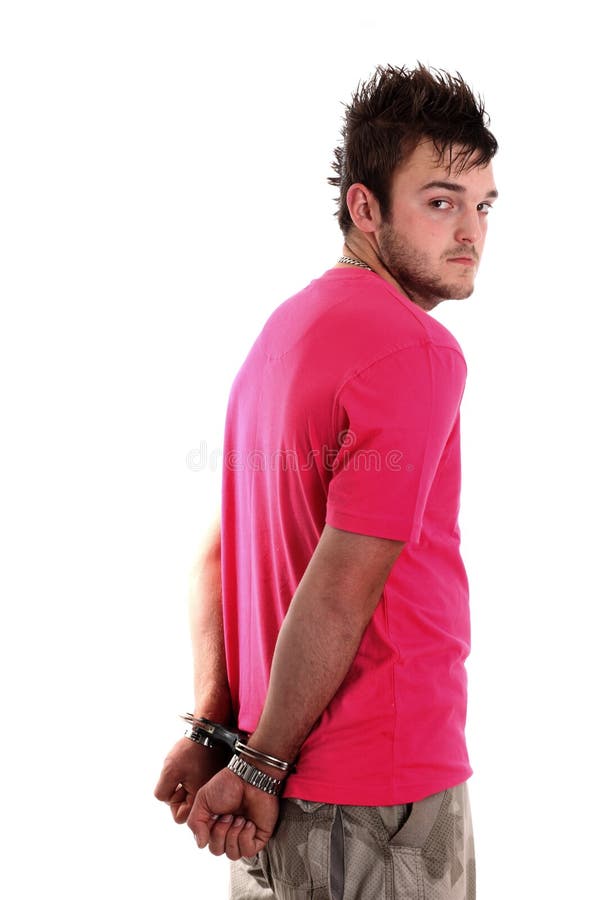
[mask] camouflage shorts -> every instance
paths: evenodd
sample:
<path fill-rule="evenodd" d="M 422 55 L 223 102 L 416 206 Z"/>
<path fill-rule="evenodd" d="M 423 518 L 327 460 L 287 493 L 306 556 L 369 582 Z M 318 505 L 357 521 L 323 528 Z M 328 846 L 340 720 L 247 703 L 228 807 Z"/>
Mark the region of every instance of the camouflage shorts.
<path fill-rule="evenodd" d="M 467 785 L 463 784 L 410 804 L 387 807 L 343 806 L 297 800 L 283 800 L 277 828 L 264 851 L 255 857 L 231 864 L 231 900 L 343 900 L 448 900 L 475 900 L 475 859 Z"/>

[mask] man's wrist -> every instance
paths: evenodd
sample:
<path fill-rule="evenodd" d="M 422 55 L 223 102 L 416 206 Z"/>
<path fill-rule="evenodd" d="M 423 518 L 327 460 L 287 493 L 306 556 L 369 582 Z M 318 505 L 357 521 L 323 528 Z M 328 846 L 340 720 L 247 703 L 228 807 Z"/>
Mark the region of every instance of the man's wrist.
<path fill-rule="evenodd" d="M 236 753 L 232 757 L 228 764 L 227 768 L 244 781 L 254 787 L 272 796 L 279 796 L 283 788 L 285 778 L 277 777 L 266 772 L 263 767 L 255 766 L 253 762 L 247 759 L 242 758 L 242 755 Z"/>
<path fill-rule="evenodd" d="M 194 703 L 193 710 L 193 716 L 198 719 L 206 719 L 223 725 L 227 727 L 232 724 L 232 714 L 231 707 L 225 704 L 218 704 L 207 702 Z"/>
<path fill-rule="evenodd" d="M 284 781 L 290 772 L 284 772 L 280 769 L 270 765 L 264 761 L 251 756 L 240 747 L 237 751 L 238 756 L 272 778 Z"/>
<path fill-rule="evenodd" d="M 259 751 L 264 755 L 268 755 L 278 760 L 287 762 L 289 770 L 293 769 L 300 748 L 292 746 L 288 743 L 281 740 L 281 734 L 270 733 L 263 728 L 259 724 L 258 728 L 247 739 L 246 743 L 249 748 Z M 268 760 L 263 760 L 266 767 Z"/>
<path fill-rule="evenodd" d="M 206 680 L 201 684 L 196 683 L 194 691 L 194 698 L 193 715 L 197 718 L 204 718 L 225 725 L 231 725 L 233 716 L 230 691 L 221 685 Z"/>
<path fill-rule="evenodd" d="M 250 736 L 228 729 L 220 723 L 205 716 L 198 716 L 191 713 L 186 713 L 179 716 L 189 726 L 185 733 L 186 738 L 205 747 L 212 748 L 218 745 L 224 745 L 243 762 L 248 764 L 253 770 L 265 774 L 268 778 L 283 781 L 293 771 L 294 765 L 293 760 L 283 759 L 267 753 L 260 747 L 255 735 Z"/>

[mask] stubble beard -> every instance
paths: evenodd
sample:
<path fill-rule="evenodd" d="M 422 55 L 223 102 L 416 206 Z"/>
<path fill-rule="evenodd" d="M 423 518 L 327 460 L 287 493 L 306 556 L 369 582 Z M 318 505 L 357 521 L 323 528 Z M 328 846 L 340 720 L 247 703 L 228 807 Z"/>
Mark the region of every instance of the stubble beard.
<path fill-rule="evenodd" d="M 447 299 L 465 299 L 473 294 L 474 286 L 472 281 L 457 282 L 444 279 L 431 271 L 431 262 L 425 253 L 418 250 L 402 237 L 389 225 L 383 225 L 380 235 L 380 257 L 387 270 L 414 302 L 426 309 L 432 309 L 441 301 Z"/>

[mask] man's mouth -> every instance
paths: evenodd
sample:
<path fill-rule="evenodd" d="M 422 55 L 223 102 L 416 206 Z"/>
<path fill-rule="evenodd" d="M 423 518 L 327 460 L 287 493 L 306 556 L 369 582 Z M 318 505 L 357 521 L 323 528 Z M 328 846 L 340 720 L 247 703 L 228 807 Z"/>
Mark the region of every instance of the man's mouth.
<path fill-rule="evenodd" d="M 448 261 L 450 262 L 468 266 L 475 266 L 476 262 L 474 258 L 469 256 L 465 257 L 459 257 L 449 258 Z"/>

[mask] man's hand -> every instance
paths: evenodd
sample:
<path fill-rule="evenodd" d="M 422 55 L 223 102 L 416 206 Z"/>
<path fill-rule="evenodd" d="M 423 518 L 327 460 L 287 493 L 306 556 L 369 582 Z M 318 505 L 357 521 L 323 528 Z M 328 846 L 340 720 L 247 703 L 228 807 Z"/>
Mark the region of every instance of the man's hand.
<path fill-rule="evenodd" d="M 165 760 L 162 771 L 154 792 L 156 798 L 167 803 L 170 807 L 175 823 L 182 824 L 186 822 L 192 808 L 198 790 L 226 765 L 228 754 L 220 748 L 207 748 L 184 737 L 175 744 Z"/>
<path fill-rule="evenodd" d="M 187 822 L 200 848 L 208 847 L 214 855 L 226 854 L 229 859 L 236 860 L 243 856 L 253 856 L 262 850 L 273 833 L 279 812 L 279 802 L 277 798 L 249 785 L 226 768 L 217 774 L 198 792 Z"/>

